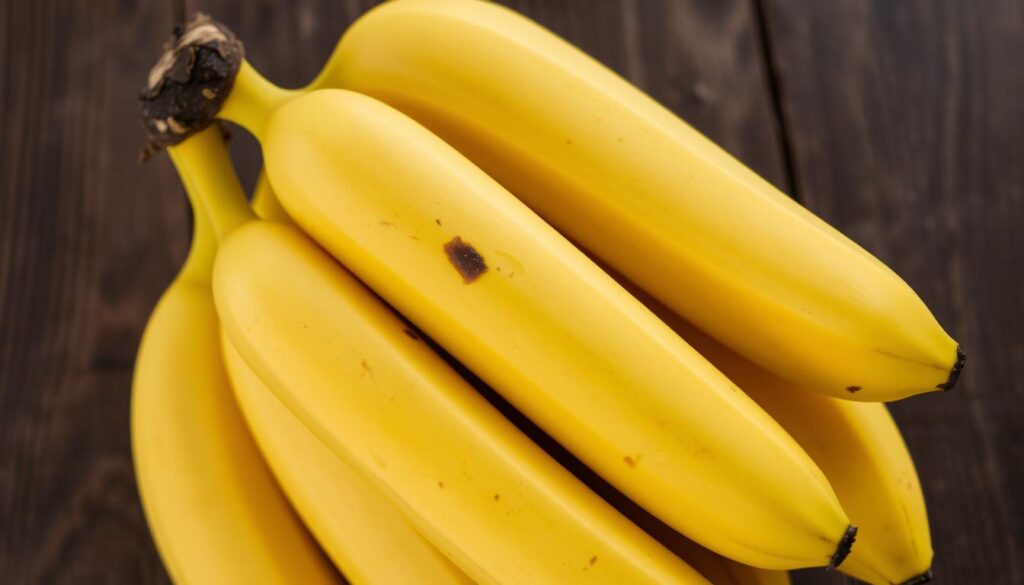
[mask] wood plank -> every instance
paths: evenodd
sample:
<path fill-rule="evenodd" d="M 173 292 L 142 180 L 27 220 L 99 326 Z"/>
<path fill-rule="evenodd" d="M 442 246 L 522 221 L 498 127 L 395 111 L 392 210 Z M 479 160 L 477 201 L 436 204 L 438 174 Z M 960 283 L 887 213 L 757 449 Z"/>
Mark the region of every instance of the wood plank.
<path fill-rule="evenodd" d="M 149 56 L 137 53 L 138 34 L 150 34 L 166 25 L 155 14 L 115 2 L 80 4 L 44 1 L 3 3 L 2 100 L 0 254 L 0 512 L 0 581 L 7 583 L 126 582 L 152 583 L 165 581 L 138 505 L 128 441 L 128 396 L 134 352 L 145 316 L 185 251 L 185 215 L 180 193 L 166 161 L 142 169 L 135 164 L 139 142 L 136 96 Z"/>
<path fill-rule="evenodd" d="M 876 254 L 906 278 L 968 352 L 968 364 L 959 386 L 949 394 L 918 397 L 892 406 L 918 465 L 929 506 L 935 545 L 937 580 L 952 583 L 1024 583 L 1024 447 L 1024 334 L 1020 333 L 1024 317 L 1024 166 L 1020 162 L 1024 140 L 1024 66 L 1024 6 L 1017 0 L 931 0 L 832 2 L 766 0 L 765 10 L 793 159 L 795 181 L 801 201 Z"/>
<path fill-rule="evenodd" d="M 142 166 L 134 164 L 141 137 L 135 97 L 169 27 L 169 11 L 148 4 L 105 0 L 69 4 L 50 0 L 0 4 L 0 187 L 0 582 L 5 584 L 66 583 L 164 583 L 168 581 L 150 539 L 137 497 L 131 461 L 128 421 L 131 374 L 136 347 L 149 311 L 180 265 L 188 245 L 189 217 L 182 190 L 165 156 Z M 709 3 L 696 0 L 622 0 L 615 2 L 515 0 L 508 3 L 561 34 L 629 78 L 781 186 L 785 179 L 754 13 L 746 0 Z M 346 25 L 374 2 L 351 0 L 259 1 L 240 3 L 219 0 L 202 3 L 203 9 L 224 20 L 248 43 L 248 57 L 272 79 L 293 87 L 314 76 Z M 233 149 L 241 171 L 250 184 L 260 161 L 254 141 L 237 131 Z"/>

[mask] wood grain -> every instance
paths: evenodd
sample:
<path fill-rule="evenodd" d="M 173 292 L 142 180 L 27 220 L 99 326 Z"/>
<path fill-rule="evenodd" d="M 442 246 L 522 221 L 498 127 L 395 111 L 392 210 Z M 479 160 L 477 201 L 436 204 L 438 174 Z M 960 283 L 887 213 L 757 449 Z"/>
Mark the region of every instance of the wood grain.
<path fill-rule="evenodd" d="M 923 396 L 897 403 L 892 408 L 918 465 L 930 511 L 936 553 L 935 572 L 941 583 L 1024 583 L 1024 379 L 1024 238 L 1021 228 L 1024 223 L 1024 67 L 1024 5 L 1019 0 L 803 2 L 792 0 L 767 0 L 766 12 L 799 197 L 806 205 L 880 257 L 910 283 L 967 351 L 968 365 L 958 387 L 948 394 Z"/>
<path fill-rule="evenodd" d="M 968 349 L 971 358 L 960 389 L 948 395 L 909 400 L 894 408 L 920 466 L 932 511 L 940 575 L 952 582 L 1020 583 L 1023 495 L 1013 488 L 1024 480 L 1020 372 L 1024 371 L 1021 229 L 1024 208 L 1024 110 L 1022 6 L 1010 0 L 811 3 L 788 0 L 566 0 L 511 0 L 507 3 L 554 30 L 636 83 L 779 186 L 789 191 L 889 262 L 914 285 Z M 170 26 L 170 10 L 161 3 L 115 0 L 66 3 L 55 0 L 9 0 L 0 7 L 0 583 L 164 583 L 168 581 L 145 525 L 133 479 L 128 424 L 131 373 L 136 347 L 150 309 L 181 263 L 188 244 L 189 216 L 182 191 L 165 156 L 139 167 L 134 160 L 141 140 L 135 95 Z M 314 76 L 346 26 L 375 2 L 356 0 L 211 0 L 197 6 L 223 20 L 247 42 L 247 57 L 274 81 L 299 87 Z M 250 186 L 260 163 L 257 145 L 239 129 L 231 146 L 241 173 Z M 835 581 L 818 571 L 798 575 L 799 584 Z"/>

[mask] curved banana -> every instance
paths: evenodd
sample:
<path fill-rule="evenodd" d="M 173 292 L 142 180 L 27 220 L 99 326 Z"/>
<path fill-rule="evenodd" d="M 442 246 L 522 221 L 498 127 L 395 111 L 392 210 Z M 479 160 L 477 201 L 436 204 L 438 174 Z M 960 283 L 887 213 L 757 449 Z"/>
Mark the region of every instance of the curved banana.
<path fill-rule="evenodd" d="M 702 578 L 560 468 L 481 398 L 395 314 L 304 235 L 293 228 L 272 222 L 252 222 L 237 230 L 222 247 L 215 270 L 214 291 L 226 333 L 250 367 L 318 437 L 400 506 L 422 533 L 480 583 L 702 583 Z"/>
<path fill-rule="evenodd" d="M 908 285 L 874 257 L 769 184 L 633 86 L 537 24 L 493 3 L 474 0 L 395 0 L 369 11 L 347 31 L 317 84 L 344 87 L 379 99 L 410 115 L 452 144 L 564 233 L 674 310 L 740 353 L 775 373 L 827 394 L 864 401 L 890 400 L 953 386 L 963 364 L 963 354 Z"/>
<path fill-rule="evenodd" d="M 319 243 L 372 288 L 586 462 L 641 505 L 707 547 L 741 561 L 768 569 L 832 565 L 843 559 L 854 533 L 825 479 L 799 446 L 767 415 L 639 303 L 543 221 L 443 141 L 391 107 L 352 92 L 325 89 L 297 97 L 272 86 L 244 63 L 220 115 L 243 125 L 261 139 L 269 179 L 288 214 Z M 239 346 L 250 365 L 256 359 Z"/>
<path fill-rule="evenodd" d="M 472 582 L 417 532 L 399 510 L 365 480 L 342 462 L 290 413 L 237 358 L 237 354 L 227 339 L 222 339 L 222 346 L 234 392 L 246 421 L 277 480 L 314 535 L 351 583 L 464 584 Z M 194 170 L 193 175 L 217 187 L 204 190 L 198 197 L 212 205 L 219 221 L 212 226 L 222 239 L 227 237 L 231 225 L 246 221 L 251 217 L 245 208 L 230 205 L 231 200 L 242 201 L 244 197 L 222 140 L 214 136 L 191 139 L 170 151 L 180 166 Z M 208 301 L 212 302 L 209 274 L 204 282 Z M 207 265 L 212 264 L 214 250 L 209 250 Z M 274 214 L 274 207 L 263 207 L 265 213 Z"/>
<path fill-rule="evenodd" d="M 651 530 L 649 526 L 639 524 L 643 529 L 654 536 L 672 552 L 681 558 L 708 580 L 717 585 L 790 585 L 791 581 L 787 572 L 761 569 L 742 564 L 717 554 L 693 542 L 658 522 L 660 532 Z M 252 198 L 253 209 L 260 218 L 293 223 L 273 192 L 265 172 L 261 171 Z M 330 89 L 334 77 L 332 70 L 337 61 L 330 60 L 315 81 L 299 91 L 305 93 L 319 89 Z M 246 368 L 246 377 L 255 385 L 259 382 L 237 354 L 236 350 L 225 343 L 225 352 L 233 355 L 227 360 L 233 379 L 235 369 Z M 637 517 L 628 516 L 636 523 Z M 566 462 L 556 458 L 564 466 Z"/>
<path fill-rule="evenodd" d="M 208 171 L 223 160 L 183 161 L 186 152 L 203 148 L 203 143 L 220 142 L 219 128 L 211 128 L 169 150 L 195 209 L 195 235 L 186 265 L 158 303 L 144 332 L 134 374 L 131 411 L 132 444 L 136 475 L 145 514 L 159 551 L 174 582 L 182 584 L 330 584 L 343 582 L 293 512 L 266 466 L 239 413 L 220 358 L 219 325 L 209 284 L 216 247 L 207 215 L 195 200 L 209 191 L 232 188 L 234 176 Z"/>
<path fill-rule="evenodd" d="M 670 550 L 715 585 L 790 585 L 789 572 L 763 569 L 742 564 L 704 548 L 672 529 L 630 500 L 570 454 L 559 444 L 505 401 L 494 396 L 494 391 L 471 375 L 469 381 L 494 403 L 497 409 L 547 453 L 603 499 Z"/>
<path fill-rule="evenodd" d="M 346 578 L 354 584 L 471 584 L 471 580 L 419 534 L 399 510 L 359 474 L 340 459 L 292 414 L 250 369 L 226 337 L 222 344 L 226 363 L 239 403 L 263 453 L 282 486 L 310 529 L 334 561 L 344 569 Z"/>
<path fill-rule="evenodd" d="M 933 554 L 928 520 L 923 494 L 912 458 L 895 423 L 884 404 L 854 402 L 825 396 L 782 379 L 754 364 L 712 339 L 640 291 L 636 291 L 637 297 L 722 371 L 781 424 L 804 448 L 825 473 L 844 508 L 858 527 L 857 545 L 839 570 L 873 585 L 921 584 L 930 581 Z"/>

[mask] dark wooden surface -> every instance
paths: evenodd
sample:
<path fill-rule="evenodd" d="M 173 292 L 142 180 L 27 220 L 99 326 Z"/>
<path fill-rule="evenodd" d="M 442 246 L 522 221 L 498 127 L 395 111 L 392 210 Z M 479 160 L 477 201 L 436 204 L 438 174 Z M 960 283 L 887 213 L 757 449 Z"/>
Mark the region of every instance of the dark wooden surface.
<path fill-rule="evenodd" d="M 968 367 L 956 392 L 906 400 L 892 407 L 919 466 L 931 514 L 939 583 L 1024 584 L 1024 95 L 1024 4 L 1019 0 L 517 0 L 509 3 L 571 40 L 638 84 L 767 177 L 889 263 L 915 287 L 969 353 Z M 0 583 L 162 583 L 167 581 L 143 520 L 133 478 L 128 427 L 130 383 L 135 349 L 148 312 L 177 269 L 186 250 L 190 222 L 181 189 L 165 156 L 141 167 L 134 162 L 141 139 L 135 96 L 170 24 L 164 2 L 4 0 L 0 6 Z M 281 84 L 297 86 L 313 76 L 347 24 L 372 3 L 353 0 L 247 1 L 209 0 L 199 4 L 241 34 L 252 62 Z M 259 159 L 254 142 L 240 135 L 233 145 L 242 171 L 251 183 Z M 839 583 L 839 576 L 806 571 L 796 577 L 799 583 Z"/>

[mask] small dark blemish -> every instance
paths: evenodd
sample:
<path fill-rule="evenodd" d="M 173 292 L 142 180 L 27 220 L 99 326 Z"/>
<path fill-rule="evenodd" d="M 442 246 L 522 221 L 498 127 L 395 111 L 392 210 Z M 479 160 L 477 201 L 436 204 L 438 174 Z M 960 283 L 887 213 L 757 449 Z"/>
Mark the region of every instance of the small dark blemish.
<path fill-rule="evenodd" d="M 852 385 L 847 387 L 846 386 L 846 390 L 852 394 L 853 393 L 859 392 L 862 388 L 861 386 Z"/>
<path fill-rule="evenodd" d="M 409 238 L 416 241 L 419 241 L 419 238 L 417 236 L 411 235 L 410 234 Z"/>
<path fill-rule="evenodd" d="M 465 284 L 470 284 L 476 280 L 488 270 L 483 258 L 473 246 L 457 236 L 443 246 L 448 259 L 463 278 Z"/>
<path fill-rule="evenodd" d="M 499 493 L 495 493 L 493 497 L 494 501 L 499 501 L 500 499 L 500 495 Z"/>
<path fill-rule="evenodd" d="M 438 481 L 437 484 L 440 489 L 444 489 L 444 484 L 442 481 Z"/>
<path fill-rule="evenodd" d="M 382 220 L 378 222 L 378 225 L 385 227 L 392 227 L 396 224 L 386 220 Z"/>
<path fill-rule="evenodd" d="M 407 336 L 414 340 L 419 340 L 420 338 L 415 332 L 408 328 L 404 328 L 403 331 Z"/>
<path fill-rule="evenodd" d="M 439 219 L 435 219 L 435 223 L 439 226 L 443 225 L 442 224 L 441 220 L 438 218 Z"/>
<path fill-rule="evenodd" d="M 635 469 L 637 465 L 637 461 L 633 458 L 629 456 L 624 456 L 623 460 L 631 469 Z"/>
<path fill-rule="evenodd" d="M 361 366 L 365 373 L 365 374 L 369 374 L 372 379 L 374 375 L 374 374 L 372 369 L 364 358 L 361 361 Z"/>
<path fill-rule="evenodd" d="M 566 144 L 568 145 L 572 145 L 574 144 L 572 140 L 567 138 L 565 141 Z"/>
<path fill-rule="evenodd" d="M 594 556 L 589 559 L 589 565 L 592 566 L 596 563 L 598 559 L 597 556 Z"/>

